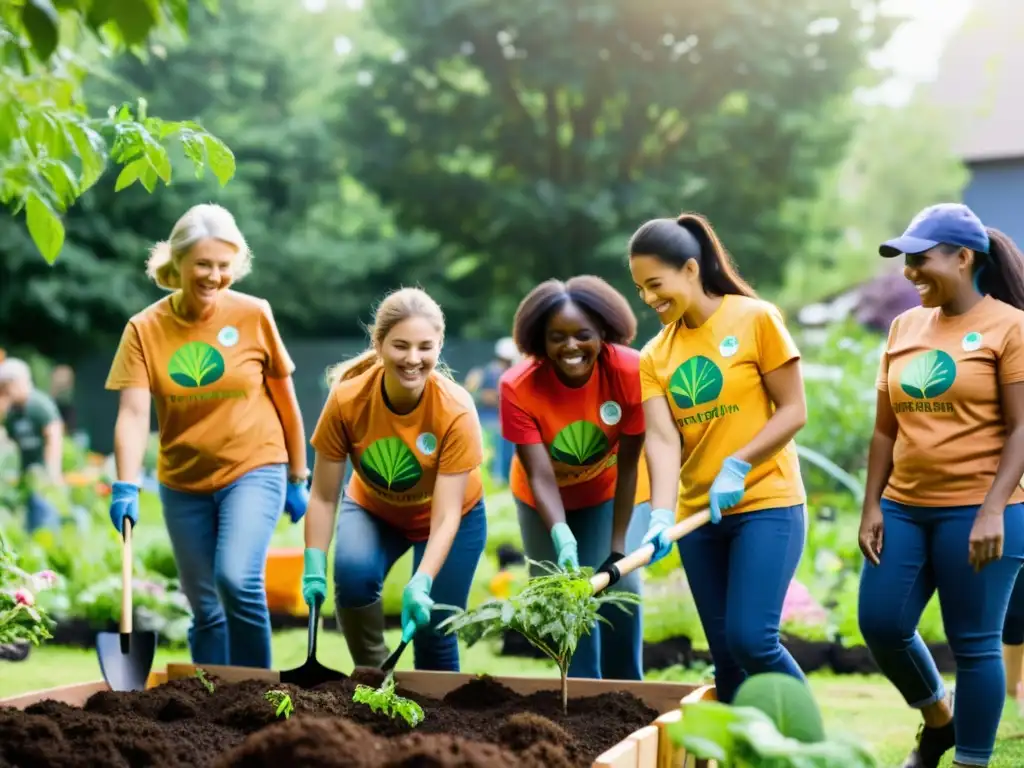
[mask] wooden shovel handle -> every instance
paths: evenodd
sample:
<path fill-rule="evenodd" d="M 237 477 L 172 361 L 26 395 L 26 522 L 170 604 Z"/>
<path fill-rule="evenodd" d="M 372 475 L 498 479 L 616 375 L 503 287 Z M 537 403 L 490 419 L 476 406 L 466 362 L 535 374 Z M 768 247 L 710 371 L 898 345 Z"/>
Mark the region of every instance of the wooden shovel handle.
<path fill-rule="evenodd" d="M 643 566 L 648 564 L 655 551 L 654 543 L 647 543 L 614 563 L 620 574 L 620 578 Z M 674 542 L 708 522 L 710 518 L 709 510 L 703 510 L 679 522 L 667 529 L 664 536 L 669 542 Z M 610 574 L 604 572 L 600 572 L 591 577 L 590 582 L 595 594 L 607 587 L 611 580 Z"/>
<path fill-rule="evenodd" d="M 132 617 L 133 607 L 132 592 L 133 570 L 132 547 L 132 523 L 130 518 L 124 517 L 123 525 L 122 570 L 122 601 L 120 621 L 120 632 L 129 635 L 132 631 Z"/>

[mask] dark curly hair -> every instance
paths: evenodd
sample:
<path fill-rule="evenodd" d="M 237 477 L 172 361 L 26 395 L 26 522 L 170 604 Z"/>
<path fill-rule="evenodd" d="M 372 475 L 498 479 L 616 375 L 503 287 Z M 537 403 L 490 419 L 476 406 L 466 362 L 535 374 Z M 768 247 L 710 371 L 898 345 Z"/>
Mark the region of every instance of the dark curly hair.
<path fill-rule="evenodd" d="M 516 312 L 513 325 L 513 337 L 519 350 L 522 354 L 538 358 L 546 357 L 545 333 L 548 320 L 558 310 L 567 304 L 572 304 L 580 308 L 595 324 L 601 331 L 603 342 L 628 345 L 636 338 L 637 320 L 626 298 L 603 279 L 592 275 L 575 276 L 565 282 L 555 279 L 548 280 L 535 287 L 521 302 Z"/>

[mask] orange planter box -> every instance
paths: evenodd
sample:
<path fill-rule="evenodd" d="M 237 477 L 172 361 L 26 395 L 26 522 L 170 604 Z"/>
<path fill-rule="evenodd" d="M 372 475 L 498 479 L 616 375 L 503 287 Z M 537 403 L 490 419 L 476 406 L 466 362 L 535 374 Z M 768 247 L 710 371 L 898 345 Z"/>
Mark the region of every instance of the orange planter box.
<path fill-rule="evenodd" d="M 308 607 L 303 600 L 301 587 L 304 563 L 303 561 L 303 548 L 277 548 L 269 551 L 265 568 L 265 587 L 268 605 L 270 612 L 299 616 L 308 616 Z"/>

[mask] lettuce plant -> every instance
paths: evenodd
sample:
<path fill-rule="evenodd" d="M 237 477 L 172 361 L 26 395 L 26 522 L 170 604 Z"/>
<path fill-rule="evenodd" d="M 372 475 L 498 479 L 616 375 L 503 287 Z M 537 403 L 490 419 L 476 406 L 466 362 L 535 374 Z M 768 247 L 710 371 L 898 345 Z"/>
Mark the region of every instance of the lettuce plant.
<path fill-rule="evenodd" d="M 394 673 L 392 669 L 386 676 L 380 687 L 375 689 L 370 686 L 362 684 L 358 685 L 353 695 L 353 702 L 365 704 L 370 707 L 372 711 L 382 713 L 393 719 L 397 716 L 401 717 L 413 728 L 423 721 L 425 715 L 419 704 L 412 700 L 396 695 Z"/>

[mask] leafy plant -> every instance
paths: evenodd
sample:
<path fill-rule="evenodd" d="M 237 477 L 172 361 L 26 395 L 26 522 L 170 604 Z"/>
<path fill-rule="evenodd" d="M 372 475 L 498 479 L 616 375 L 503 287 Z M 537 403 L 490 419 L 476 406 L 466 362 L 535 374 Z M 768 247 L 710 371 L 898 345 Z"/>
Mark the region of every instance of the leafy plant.
<path fill-rule="evenodd" d="M 576 466 L 582 466 L 588 464 L 595 458 L 607 452 L 609 448 L 607 436 L 597 425 L 585 420 L 578 420 L 564 427 L 556 436 L 550 448 L 551 455 L 557 461 Z"/>
<path fill-rule="evenodd" d="M 0 645 L 27 641 L 37 646 L 41 641 L 51 638 L 50 628 L 52 621 L 41 606 L 36 605 L 35 592 L 49 588 L 58 579 L 52 571 L 44 571 L 33 576 L 19 567 L 13 551 L 8 548 L 0 532 Z"/>
<path fill-rule="evenodd" d="M 207 677 L 207 673 L 201 668 L 197 668 L 194 675 L 205 688 L 207 689 L 208 693 L 213 694 L 215 690 L 215 684 Z"/>
<path fill-rule="evenodd" d="M 399 696 L 395 692 L 395 683 L 393 671 L 387 674 L 380 687 L 375 689 L 370 686 L 362 684 L 358 685 L 353 695 L 353 702 L 365 704 L 370 707 L 372 711 L 383 713 L 393 719 L 397 716 L 401 717 L 413 728 L 423 721 L 425 716 L 422 708 L 415 701 Z"/>
<path fill-rule="evenodd" d="M 567 684 L 568 668 L 580 638 L 591 631 L 598 620 L 610 624 L 599 612 L 605 605 L 613 605 L 629 613 L 628 604 L 639 604 L 640 596 L 622 591 L 606 591 L 595 595 L 589 580 L 593 573 L 591 567 L 568 572 L 551 563 L 528 560 L 528 564 L 547 573 L 531 578 L 521 592 L 506 599 L 494 599 L 468 610 L 448 605 L 435 605 L 435 609 L 452 611 L 453 615 L 441 622 L 437 627 L 459 635 L 470 646 L 485 638 L 510 629 L 518 632 L 556 664 L 560 673 L 563 712 L 567 712 L 568 689 Z"/>
<path fill-rule="evenodd" d="M 399 437 L 388 437 L 373 442 L 364 452 L 360 459 L 360 465 L 373 482 L 389 490 L 404 491 L 416 485 L 422 475 L 422 470 L 413 453 Z"/>
<path fill-rule="evenodd" d="M 724 382 L 721 371 L 715 363 L 706 357 L 698 355 L 690 358 L 679 365 L 671 377 L 669 387 L 675 401 L 679 407 L 688 408 L 708 402 L 719 396 Z"/>
<path fill-rule="evenodd" d="M 294 707 L 290 695 L 280 690 L 271 690 L 264 693 L 264 698 L 270 702 L 275 706 L 275 716 L 279 718 L 283 716 L 285 719 L 289 719 L 294 710 Z"/>
<path fill-rule="evenodd" d="M 730 706 L 710 700 L 684 706 L 682 719 L 669 727 L 669 734 L 676 746 L 684 748 L 697 759 L 714 759 L 723 768 L 848 768 L 875 768 L 877 763 L 873 755 L 862 745 L 843 738 L 807 743 L 782 735 L 771 718 L 756 707 Z"/>

